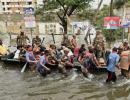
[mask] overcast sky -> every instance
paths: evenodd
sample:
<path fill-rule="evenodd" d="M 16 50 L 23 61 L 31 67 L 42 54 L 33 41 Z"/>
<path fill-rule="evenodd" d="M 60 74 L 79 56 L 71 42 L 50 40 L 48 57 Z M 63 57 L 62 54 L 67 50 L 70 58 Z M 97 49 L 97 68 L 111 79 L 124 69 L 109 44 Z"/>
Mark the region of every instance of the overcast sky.
<path fill-rule="evenodd" d="M 100 0 L 94 0 L 96 1 L 92 4 L 94 8 L 97 8 L 98 4 L 99 4 Z M 105 4 L 109 5 L 110 4 L 110 0 L 103 0 L 103 5 L 102 6 Z"/>

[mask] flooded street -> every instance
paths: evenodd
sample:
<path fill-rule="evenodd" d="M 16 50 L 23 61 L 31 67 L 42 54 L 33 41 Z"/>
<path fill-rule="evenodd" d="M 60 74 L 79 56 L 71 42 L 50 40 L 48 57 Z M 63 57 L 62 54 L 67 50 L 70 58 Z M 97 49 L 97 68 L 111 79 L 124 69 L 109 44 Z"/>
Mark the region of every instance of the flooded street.
<path fill-rule="evenodd" d="M 40 77 L 37 73 L 28 72 L 21 74 L 20 72 L 21 68 L 17 67 L 13 68 L 14 66 L 9 65 L 5 67 L 6 66 L 1 63 L 0 66 L 0 100 L 130 100 L 130 82 L 128 79 L 127 81 L 125 80 L 121 82 L 117 82 L 116 84 L 110 85 L 104 83 L 106 76 L 107 75 L 104 75 L 94 76 L 97 77 L 91 80 L 89 79 L 85 79 L 84 77 L 80 76 L 75 79 L 71 79 L 74 75 L 75 74 L 71 74 L 66 78 L 65 79 L 61 78 L 61 75 L 58 75 L 54 73 L 46 78 L 44 78 Z"/>

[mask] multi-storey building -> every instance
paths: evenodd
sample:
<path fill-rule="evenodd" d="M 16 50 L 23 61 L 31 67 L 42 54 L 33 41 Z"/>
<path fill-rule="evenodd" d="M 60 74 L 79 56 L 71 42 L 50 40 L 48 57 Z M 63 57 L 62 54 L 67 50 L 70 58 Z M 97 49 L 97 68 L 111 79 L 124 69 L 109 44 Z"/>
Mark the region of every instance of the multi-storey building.
<path fill-rule="evenodd" d="M 3 13 L 12 14 L 16 13 L 23 14 L 23 9 L 26 8 L 30 7 L 35 8 L 38 6 L 39 2 L 40 2 L 41 5 L 42 1 L 43 0 L 0 0 L 0 13 L 3 14 Z"/>

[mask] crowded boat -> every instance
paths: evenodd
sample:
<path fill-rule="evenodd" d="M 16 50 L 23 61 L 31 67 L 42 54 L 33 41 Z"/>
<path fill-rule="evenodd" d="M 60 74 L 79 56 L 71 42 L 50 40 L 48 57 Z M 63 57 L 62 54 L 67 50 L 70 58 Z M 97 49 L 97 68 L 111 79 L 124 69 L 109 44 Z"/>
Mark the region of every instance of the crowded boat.
<path fill-rule="evenodd" d="M 82 73 L 84 77 L 88 77 L 88 74 L 94 74 L 95 72 L 99 72 L 100 74 L 101 69 L 105 69 L 105 73 L 108 73 L 108 77 L 106 80 L 107 83 L 112 82 L 116 82 L 117 78 L 115 71 L 116 66 L 121 72 L 121 76 L 125 78 L 129 78 L 130 76 L 129 70 L 130 58 L 130 50 L 129 46 L 127 42 L 122 43 L 119 47 L 114 47 L 110 50 L 106 49 L 105 40 L 103 36 L 101 31 L 97 31 L 96 37 L 91 45 L 82 44 L 80 45 L 78 44 L 76 39 L 76 35 L 74 35 L 70 38 L 68 38 L 67 34 L 65 34 L 60 46 L 57 46 L 54 44 L 43 45 L 41 40 L 38 35 L 34 38 L 32 40 L 32 44 L 27 44 L 27 40 L 28 41 L 30 42 L 29 38 L 22 31 L 21 33 L 17 38 L 17 48 L 14 52 L 10 52 L 8 48 L 3 44 L 2 40 L 0 40 L 0 52 L 1 60 L 6 61 L 4 60 L 12 59 L 12 61 L 17 61 L 24 62 L 24 66 L 23 66 L 21 71 L 22 73 L 26 71 L 27 65 L 31 72 L 38 72 L 41 76 L 45 77 L 52 72 L 56 71 L 60 73 L 66 77 L 68 76 L 68 70 L 72 70 L 74 69 L 78 72 Z"/>

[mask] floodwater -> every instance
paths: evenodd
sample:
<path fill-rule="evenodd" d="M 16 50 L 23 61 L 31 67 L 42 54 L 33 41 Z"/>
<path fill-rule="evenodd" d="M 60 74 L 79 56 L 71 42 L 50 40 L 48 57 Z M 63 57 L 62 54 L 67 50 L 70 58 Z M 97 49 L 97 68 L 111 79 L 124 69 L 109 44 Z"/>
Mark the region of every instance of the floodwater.
<path fill-rule="evenodd" d="M 70 72 L 70 74 L 67 78 L 63 78 L 62 75 L 53 73 L 48 76 L 45 78 L 41 77 L 36 73 L 29 72 L 29 71 L 24 73 L 20 73 L 21 67 L 20 69 L 19 65 L 6 65 L 2 63 L 0 63 L 0 100 L 130 100 L 130 80 L 125 80 L 117 81 L 117 83 L 113 84 L 105 84 L 105 82 L 106 74 L 99 75 L 95 75 L 93 79 L 89 79 L 85 78 L 81 75 L 77 76 L 78 75 L 73 72 Z"/>

